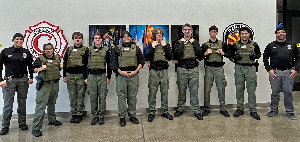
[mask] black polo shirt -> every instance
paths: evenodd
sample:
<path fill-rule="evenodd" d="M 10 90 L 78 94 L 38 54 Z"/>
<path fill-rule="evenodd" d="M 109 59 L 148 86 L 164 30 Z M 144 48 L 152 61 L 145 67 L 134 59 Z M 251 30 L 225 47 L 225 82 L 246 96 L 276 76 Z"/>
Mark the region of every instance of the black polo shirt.
<path fill-rule="evenodd" d="M 299 50 L 295 43 L 291 42 L 286 42 L 288 41 L 282 42 L 274 41 L 270 43 L 266 46 L 266 47 L 263 54 L 263 59 L 264 65 L 266 70 L 269 71 L 272 69 L 278 68 L 285 69 L 290 69 L 295 68 L 295 69 L 298 73 L 300 68 L 299 59 L 300 59 Z M 270 62 L 269 64 L 269 60 L 270 58 Z"/>
<path fill-rule="evenodd" d="M 8 77 L 10 76 L 18 78 L 25 76 L 23 75 L 28 75 L 28 72 L 29 70 L 30 78 L 33 79 L 33 74 L 32 65 L 33 59 L 28 49 L 22 48 L 15 48 L 13 45 L 12 47 L 6 48 L 1 51 L 0 58 L 0 69 L 2 74 L 3 66 L 4 63 L 5 67 L 5 76 Z M 28 66 L 28 71 L 27 69 Z"/>

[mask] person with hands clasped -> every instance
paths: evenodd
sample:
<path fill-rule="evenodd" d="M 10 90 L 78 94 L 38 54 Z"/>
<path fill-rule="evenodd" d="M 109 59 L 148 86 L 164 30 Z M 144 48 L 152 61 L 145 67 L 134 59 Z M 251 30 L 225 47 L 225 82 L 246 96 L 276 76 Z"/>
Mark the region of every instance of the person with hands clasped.
<path fill-rule="evenodd" d="M 120 120 L 119 125 L 123 128 L 126 124 L 125 117 L 127 111 L 130 119 L 129 120 L 134 124 L 140 123 L 136 117 L 136 108 L 137 98 L 136 98 L 138 90 L 139 82 L 139 78 L 138 71 L 143 67 L 144 63 L 143 59 L 143 55 L 140 49 L 136 44 L 131 42 L 132 36 L 128 31 L 124 31 L 121 35 L 122 40 L 123 44 L 116 47 L 112 48 L 111 57 L 111 69 L 115 72 L 116 76 L 116 90 L 118 97 L 118 102 L 119 116 Z M 127 106 L 126 104 L 127 101 Z M 128 109 L 127 107 L 128 104 Z"/>

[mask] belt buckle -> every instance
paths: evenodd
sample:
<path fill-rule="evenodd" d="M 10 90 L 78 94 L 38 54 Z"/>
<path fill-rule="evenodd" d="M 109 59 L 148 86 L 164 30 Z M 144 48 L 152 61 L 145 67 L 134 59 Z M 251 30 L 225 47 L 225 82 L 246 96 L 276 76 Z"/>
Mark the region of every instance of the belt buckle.
<path fill-rule="evenodd" d="M 12 80 L 12 76 L 9 76 L 7 79 L 8 82 L 11 82 Z"/>

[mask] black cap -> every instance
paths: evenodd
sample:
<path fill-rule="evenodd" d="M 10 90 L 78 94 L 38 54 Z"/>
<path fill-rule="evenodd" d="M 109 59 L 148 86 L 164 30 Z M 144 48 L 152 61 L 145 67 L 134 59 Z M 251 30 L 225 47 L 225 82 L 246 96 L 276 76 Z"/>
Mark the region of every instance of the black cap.
<path fill-rule="evenodd" d="M 24 36 L 20 33 L 16 33 L 13 37 L 12 41 L 17 37 L 22 37 L 23 40 L 24 38 Z"/>
<path fill-rule="evenodd" d="M 276 35 L 279 30 L 285 30 L 283 31 L 287 32 L 285 28 L 283 27 L 279 27 L 277 28 L 276 29 L 275 33 Z"/>

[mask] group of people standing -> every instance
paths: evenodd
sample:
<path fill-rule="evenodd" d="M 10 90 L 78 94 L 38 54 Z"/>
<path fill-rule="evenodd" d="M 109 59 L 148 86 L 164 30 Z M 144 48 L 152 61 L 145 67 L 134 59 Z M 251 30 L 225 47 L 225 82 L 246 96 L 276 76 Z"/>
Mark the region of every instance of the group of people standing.
<path fill-rule="evenodd" d="M 87 89 L 90 97 L 92 118 L 91 125 L 97 124 L 101 125 L 105 123 L 104 118 L 106 107 L 107 86 L 110 82 L 112 71 L 116 74 L 116 92 L 118 97 L 119 125 L 123 128 L 126 124 L 125 116 L 128 112 L 129 119 L 134 125 L 140 122 L 136 117 L 136 107 L 139 82 L 139 70 L 144 66 L 144 58 L 140 48 L 135 43 L 131 42 L 132 36 L 127 30 L 121 33 L 123 44 L 109 48 L 103 45 L 103 35 L 97 31 L 93 36 L 94 46 L 88 47 L 82 45 L 83 34 L 75 31 L 72 36 L 75 45 L 66 49 L 62 64 L 58 56 L 54 54 L 54 47 L 50 42 L 43 46 L 43 54 L 38 57 L 32 65 L 33 60 L 29 50 L 22 48 L 24 38 L 22 34 L 16 33 L 13 37 L 14 46 L 1 50 L 0 61 L 0 69 L 3 70 L 3 63 L 5 67 L 5 75 L 2 79 L 0 84 L 2 88 L 4 103 L 1 135 L 8 134 L 15 92 L 17 92 L 19 129 L 27 131 L 26 118 L 26 101 L 29 84 L 33 84 L 33 73 L 38 73 L 36 89 L 36 106 L 32 129 L 32 134 L 36 137 L 42 136 L 42 128 L 46 106 L 48 115 L 48 125 L 61 126 L 62 122 L 56 120 L 55 107 L 59 89 L 60 72 L 63 68 L 63 82 L 67 84 L 69 94 L 71 113 L 70 123 L 79 123 L 83 120 L 85 94 Z M 225 98 L 225 88 L 227 84 L 224 73 L 224 57 L 231 59 L 235 64 L 235 74 L 234 72 L 236 90 L 237 108 L 233 116 L 238 117 L 244 114 L 244 97 L 245 83 L 247 90 L 250 115 L 257 120 L 261 119 L 256 110 L 256 95 L 257 79 L 256 72 L 258 64 L 254 61 L 262 56 L 258 44 L 250 39 L 251 32 L 246 26 L 239 29 L 240 40 L 232 45 L 228 45 L 217 38 L 218 30 L 217 26 L 210 26 L 209 31 L 210 39 L 200 46 L 199 42 L 192 38 L 193 27 L 189 24 L 182 25 L 183 38 L 175 42 L 173 53 L 169 43 L 163 40 L 164 32 L 163 28 L 155 28 L 153 32 L 155 39 L 149 46 L 145 57 L 149 62 L 149 78 L 148 83 L 149 93 L 148 97 L 149 109 L 148 121 L 152 122 L 155 118 L 156 106 L 156 96 L 159 86 L 161 94 L 161 116 L 173 121 L 173 117 L 180 117 L 184 112 L 186 100 L 186 91 L 189 87 L 190 97 L 190 104 L 196 118 L 201 120 L 210 113 L 210 93 L 215 79 L 220 105 L 220 113 L 226 117 L 231 115 L 226 111 Z M 280 27 L 275 30 L 276 40 L 266 46 L 263 56 L 264 65 L 269 75 L 272 92 L 271 97 L 271 110 L 267 116 L 272 117 L 278 114 L 279 92 L 283 90 L 286 113 L 290 119 L 296 120 L 294 113 L 292 90 L 295 77 L 299 71 L 299 51 L 294 43 L 286 41 L 286 28 Z M 168 91 L 169 87 L 168 60 L 177 60 L 176 67 L 177 73 L 178 97 L 177 109 L 173 116 L 168 111 Z M 203 60 L 205 65 L 204 88 L 204 111 L 201 115 L 198 98 L 199 76 L 198 61 Z"/>

